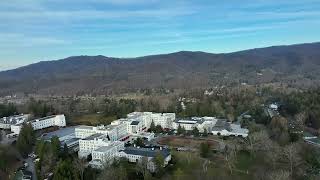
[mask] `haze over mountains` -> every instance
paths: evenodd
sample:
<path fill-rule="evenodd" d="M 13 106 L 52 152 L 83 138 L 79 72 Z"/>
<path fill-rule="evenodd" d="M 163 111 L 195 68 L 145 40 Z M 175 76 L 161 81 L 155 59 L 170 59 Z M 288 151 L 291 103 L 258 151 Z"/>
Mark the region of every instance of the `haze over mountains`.
<path fill-rule="evenodd" d="M 146 88 L 159 88 L 161 87 L 173 89 L 198 88 L 208 88 L 220 85 L 236 85 L 242 83 L 252 84 L 273 83 L 280 83 L 292 86 L 304 87 L 317 86 L 320 84 L 320 43 L 311 43 L 309 44 L 303 44 L 287 46 L 277 46 L 223 54 L 214 54 L 202 52 L 197 52 L 183 51 L 174 53 L 133 58 L 113 58 L 102 56 L 76 56 L 54 61 L 44 61 L 12 70 L 0 72 L 0 94 L 4 95 L 22 92 L 31 93 L 70 95 L 80 93 L 95 93 L 99 94 L 111 92 L 124 92 Z"/>

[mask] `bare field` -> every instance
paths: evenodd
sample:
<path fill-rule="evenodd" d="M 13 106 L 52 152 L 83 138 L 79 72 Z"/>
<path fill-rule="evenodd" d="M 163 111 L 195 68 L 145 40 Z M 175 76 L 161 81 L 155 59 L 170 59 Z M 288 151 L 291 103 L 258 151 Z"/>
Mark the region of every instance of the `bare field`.
<path fill-rule="evenodd" d="M 90 125 L 98 125 L 102 124 L 107 125 L 111 123 L 112 121 L 116 119 L 116 117 L 104 117 L 103 115 L 99 114 L 89 114 L 87 115 L 83 115 L 74 117 L 71 119 L 71 123 L 73 124 Z"/>

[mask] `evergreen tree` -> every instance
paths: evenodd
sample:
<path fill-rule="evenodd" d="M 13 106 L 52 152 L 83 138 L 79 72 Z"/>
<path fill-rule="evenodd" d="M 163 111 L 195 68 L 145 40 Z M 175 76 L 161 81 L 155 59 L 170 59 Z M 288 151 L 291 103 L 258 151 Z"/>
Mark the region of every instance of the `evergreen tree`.
<path fill-rule="evenodd" d="M 156 170 L 157 174 L 161 175 L 163 173 L 164 169 L 164 159 L 163 155 L 159 152 L 157 152 L 157 153 L 153 160 L 156 167 Z"/>
<path fill-rule="evenodd" d="M 207 137 L 208 135 L 207 129 L 205 127 L 203 134 L 204 137 Z"/>
<path fill-rule="evenodd" d="M 61 146 L 59 138 L 57 136 L 53 136 L 51 139 L 51 150 L 53 154 L 54 157 L 58 157 L 60 154 L 60 146 Z"/>
<path fill-rule="evenodd" d="M 60 160 L 55 169 L 54 174 L 53 180 L 71 180 L 75 179 L 74 171 L 73 169 L 72 162 L 69 160 Z"/>
<path fill-rule="evenodd" d="M 155 132 L 158 133 L 162 133 L 163 131 L 162 127 L 159 125 L 158 124 L 155 128 Z"/>
<path fill-rule="evenodd" d="M 184 134 L 185 136 L 186 132 L 185 127 L 182 127 L 182 134 Z"/>
<path fill-rule="evenodd" d="M 150 125 L 150 131 L 153 132 L 155 131 L 156 127 L 154 122 L 153 119 Z"/>
<path fill-rule="evenodd" d="M 28 153 L 30 153 L 32 149 L 32 147 L 35 142 L 35 134 L 32 126 L 29 124 L 24 123 L 22 126 L 19 136 L 17 140 L 17 147 L 22 156 L 26 157 Z"/>
<path fill-rule="evenodd" d="M 209 156 L 210 152 L 210 144 L 208 143 L 201 143 L 200 146 L 200 153 L 201 157 L 205 158 Z"/>
<path fill-rule="evenodd" d="M 192 131 L 192 134 L 197 137 L 199 136 L 199 131 L 197 127 L 194 127 Z"/>
<path fill-rule="evenodd" d="M 183 131 L 181 125 L 179 123 L 177 130 L 177 134 L 180 134 L 178 135 L 183 134 Z"/>

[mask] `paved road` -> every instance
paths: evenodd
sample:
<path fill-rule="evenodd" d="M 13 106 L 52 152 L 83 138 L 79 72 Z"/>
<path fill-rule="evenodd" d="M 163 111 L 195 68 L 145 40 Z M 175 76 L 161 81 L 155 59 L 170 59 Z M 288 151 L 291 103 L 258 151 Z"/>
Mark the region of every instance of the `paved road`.
<path fill-rule="evenodd" d="M 28 168 L 27 166 L 26 170 L 32 172 L 32 180 L 37 180 L 35 168 L 35 165 L 32 158 L 28 157 L 28 158 L 23 161 L 26 161 L 28 164 Z"/>
<path fill-rule="evenodd" d="M 5 132 L 2 130 L 0 130 L 0 134 L 2 135 L 2 141 L 1 139 L 0 144 L 5 144 L 9 145 L 12 144 L 13 141 L 17 140 L 17 136 L 16 138 L 7 138 Z"/>

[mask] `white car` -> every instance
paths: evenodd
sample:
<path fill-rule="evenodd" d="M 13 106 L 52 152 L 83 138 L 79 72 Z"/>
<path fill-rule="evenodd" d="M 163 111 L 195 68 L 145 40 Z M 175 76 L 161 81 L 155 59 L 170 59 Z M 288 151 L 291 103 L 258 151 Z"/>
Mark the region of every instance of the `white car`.
<path fill-rule="evenodd" d="M 34 160 L 34 164 L 35 163 L 40 161 L 40 158 L 38 158 Z"/>

